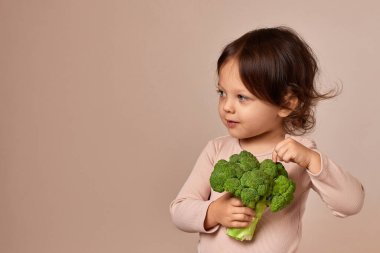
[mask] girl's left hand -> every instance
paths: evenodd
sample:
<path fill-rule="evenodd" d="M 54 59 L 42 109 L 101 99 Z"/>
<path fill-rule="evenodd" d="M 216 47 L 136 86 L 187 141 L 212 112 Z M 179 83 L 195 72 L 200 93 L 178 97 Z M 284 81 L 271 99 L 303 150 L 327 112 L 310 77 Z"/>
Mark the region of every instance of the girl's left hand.
<path fill-rule="evenodd" d="M 275 162 L 279 161 L 288 162 L 293 162 L 298 164 L 301 168 L 306 168 L 313 173 L 316 174 L 320 171 L 320 156 L 317 152 L 306 147 L 300 143 L 291 138 L 286 138 L 286 139 L 277 144 L 272 154 L 272 160 Z"/>

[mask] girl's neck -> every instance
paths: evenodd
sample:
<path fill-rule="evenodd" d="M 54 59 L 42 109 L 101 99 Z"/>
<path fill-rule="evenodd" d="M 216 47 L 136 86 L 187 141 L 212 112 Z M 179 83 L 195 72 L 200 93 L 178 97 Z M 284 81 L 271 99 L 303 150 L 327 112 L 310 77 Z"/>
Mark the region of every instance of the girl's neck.
<path fill-rule="evenodd" d="M 240 145 L 243 150 L 247 150 L 253 154 L 259 154 L 268 153 L 272 152 L 277 144 L 283 140 L 284 140 L 286 135 L 284 131 L 280 131 L 272 132 L 268 132 L 257 136 L 249 137 L 251 138 L 239 139 L 239 141 Z"/>

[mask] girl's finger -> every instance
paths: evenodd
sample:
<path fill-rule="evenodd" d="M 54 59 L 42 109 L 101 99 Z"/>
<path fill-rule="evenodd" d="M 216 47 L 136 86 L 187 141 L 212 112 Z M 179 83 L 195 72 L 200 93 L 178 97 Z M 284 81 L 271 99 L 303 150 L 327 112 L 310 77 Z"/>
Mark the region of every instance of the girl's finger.
<path fill-rule="evenodd" d="M 286 162 L 291 162 L 292 161 L 294 157 L 293 156 L 290 152 L 288 152 L 284 154 L 282 158 L 283 161 Z"/>
<path fill-rule="evenodd" d="M 254 217 L 244 214 L 236 214 L 232 216 L 232 220 L 235 221 L 246 222 L 250 222 Z"/>
<path fill-rule="evenodd" d="M 255 212 L 250 208 L 246 207 L 238 207 L 233 209 L 233 214 L 242 214 L 253 217 L 255 216 Z"/>
<path fill-rule="evenodd" d="M 287 145 L 283 145 L 277 149 L 276 150 L 277 156 L 277 160 L 282 161 L 284 161 L 284 157 L 286 156 L 289 151 L 289 146 Z"/>
<path fill-rule="evenodd" d="M 284 140 L 279 142 L 275 147 L 276 150 L 281 148 L 283 146 L 288 144 L 292 139 L 288 137 L 289 138 L 284 139 Z"/>
<path fill-rule="evenodd" d="M 276 164 L 278 157 L 278 155 L 275 149 L 272 153 L 272 159 Z"/>
<path fill-rule="evenodd" d="M 289 141 L 289 138 L 286 139 L 278 143 L 275 147 L 273 152 L 272 153 L 272 159 L 275 163 L 276 162 L 281 158 L 281 153 L 284 149 Z"/>
<path fill-rule="evenodd" d="M 225 193 L 225 194 L 220 197 L 220 198 L 225 199 L 230 199 L 232 196 L 232 194 L 228 192 Z"/>
<path fill-rule="evenodd" d="M 236 221 L 232 221 L 229 227 L 236 228 L 241 228 L 248 227 L 250 225 L 251 221 L 247 222 Z"/>
<path fill-rule="evenodd" d="M 242 201 L 236 198 L 231 198 L 230 200 L 230 204 L 235 207 L 240 207 L 244 206 L 242 202 L 240 202 Z"/>

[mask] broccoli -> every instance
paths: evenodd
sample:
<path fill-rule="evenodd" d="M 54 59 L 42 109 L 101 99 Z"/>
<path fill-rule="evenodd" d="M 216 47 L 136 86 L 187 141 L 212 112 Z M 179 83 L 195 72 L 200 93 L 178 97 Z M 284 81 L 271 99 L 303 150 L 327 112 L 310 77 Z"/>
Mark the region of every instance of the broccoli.
<path fill-rule="evenodd" d="M 287 178 L 288 178 L 288 174 L 283 165 L 279 162 L 276 163 L 269 159 L 265 159 L 267 160 L 263 160 L 260 165 L 260 170 L 262 170 L 273 178 L 277 178 L 279 175 L 283 175 Z"/>
<path fill-rule="evenodd" d="M 254 155 L 247 151 L 241 151 L 240 154 L 234 154 L 230 156 L 229 161 L 221 159 L 215 165 L 210 177 L 210 184 L 213 190 L 217 192 L 229 192 L 235 197 L 241 199 L 242 203 L 256 212 L 256 216 L 248 227 L 244 228 L 227 228 L 227 234 L 238 241 L 251 240 L 255 231 L 257 224 L 268 206 L 272 212 L 276 212 L 287 206 L 293 200 L 296 187 L 295 183 L 289 178 L 286 170 L 282 164 L 278 162 L 276 163 L 269 159 L 264 160 L 260 163 Z"/>
<path fill-rule="evenodd" d="M 226 180 L 230 178 L 234 178 L 236 175 L 235 169 L 225 160 L 220 160 L 215 164 L 214 169 L 210 177 L 210 183 L 215 192 L 223 192 L 224 190 L 224 185 Z"/>
<path fill-rule="evenodd" d="M 270 204 L 270 208 L 272 212 L 275 212 L 281 209 L 285 206 L 289 204 L 293 199 L 293 193 L 295 190 L 295 183 L 284 176 L 280 175 L 279 177 L 275 179 L 275 181 L 272 194 L 272 200 Z"/>

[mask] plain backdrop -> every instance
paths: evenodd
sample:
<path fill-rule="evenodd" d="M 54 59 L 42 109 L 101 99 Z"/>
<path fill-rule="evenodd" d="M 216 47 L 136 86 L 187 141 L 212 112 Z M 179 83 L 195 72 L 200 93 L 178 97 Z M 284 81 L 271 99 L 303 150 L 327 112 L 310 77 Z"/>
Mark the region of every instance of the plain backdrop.
<path fill-rule="evenodd" d="M 343 219 L 334 217 L 314 192 L 310 194 L 305 215 L 300 252 L 378 252 L 380 247 L 378 214 L 380 210 L 379 157 L 379 112 L 380 6 L 377 1 L 297 0 L 282 1 L 172 0 L 49 0 L 0 0 L 0 253 L 133 252 L 196 252 L 197 236 L 177 230 L 170 220 L 169 206 L 189 174 L 198 156 L 208 140 L 227 133 L 217 116 L 216 62 L 223 46 L 250 30 L 261 27 L 284 25 L 294 28 L 309 44 L 318 56 L 321 72 L 318 81 L 321 90 L 343 84 L 343 93 L 335 99 L 321 103 L 317 110 L 317 128 L 311 135 L 318 143 L 320 150 L 361 180 L 366 190 L 365 208 L 357 215 Z"/>

